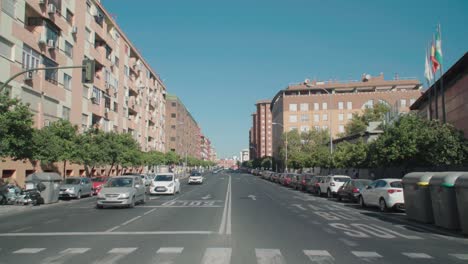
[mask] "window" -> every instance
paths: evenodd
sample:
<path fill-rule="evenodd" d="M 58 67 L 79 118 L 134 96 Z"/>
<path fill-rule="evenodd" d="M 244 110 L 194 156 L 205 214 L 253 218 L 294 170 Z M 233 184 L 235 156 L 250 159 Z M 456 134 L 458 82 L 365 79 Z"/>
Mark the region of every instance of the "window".
<path fill-rule="evenodd" d="M 68 9 L 66 11 L 66 20 L 71 26 L 73 23 L 73 16 L 74 16 L 72 12 Z"/>
<path fill-rule="evenodd" d="M 71 78 L 73 78 L 69 75 L 65 73 L 64 74 L 64 88 L 68 90 L 71 90 Z"/>
<path fill-rule="evenodd" d="M 320 126 L 314 126 L 314 128 L 317 132 L 318 131 L 320 130 Z"/>
<path fill-rule="evenodd" d="M 105 108 L 110 109 L 111 107 L 111 99 L 109 95 L 105 94 L 104 95 Z"/>
<path fill-rule="evenodd" d="M 82 97 L 88 99 L 89 93 L 89 88 L 85 86 L 83 86 L 82 93 Z"/>
<path fill-rule="evenodd" d="M 319 103 L 314 103 L 314 110 L 319 110 Z"/>
<path fill-rule="evenodd" d="M 353 115 L 351 114 L 353 113 L 348 113 L 347 115 L 347 119 L 350 120 L 352 120 Z"/>
<path fill-rule="evenodd" d="M 173 102 L 171 103 L 172 107 L 176 107 L 177 106 L 176 102 Z"/>
<path fill-rule="evenodd" d="M 12 59 L 13 44 L 1 37 L 0 38 L 0 55 L 4 56 L 5 57 L 10 60 Z"/>
<path fill-rule="evenodd" d="M 59 29 L 50 22 L 46 21 L 45 20 L 46 37 L 48 41 L 53 39 L 55 46 L 58 46 L 58 42 L 59 34 L 60 33 Z"/>
<path fill-rule="evenodd" d="M 93 103 L 98 104 L 99 106 L 101 99 L 101 90 L 94 86 L 93 88 L 92 97 Z"/>
<path fill-rule="evenodd" d="M 25 69 L 38 68 L 40 63 L 40 54 L 28 46 L 26 45 L 23 46 L 22 65 L 23 69 Z"/>
<path fill-rule="evenodd" d="M 338 109 L 340 109 L 340 110 L 344 109 L 344 105 L 343 102 L 338 102 Z"/>
<path fill-rule="evenodd" d="M 289 104 L 289 111 L 293 111 L 293 112 L 297 111 L 297 104 Z"/>
<path fill-rule="evenodd" d="M 414 104 L 415 100 L 416 99 L 410 99 L 410 105 Z"/>
<path fill-rule="evenodd" d="M 1 3 L 1 7 L 4 12 L 9 15 L 13 17 L 15 16 L 15 8 L 16 0 L 2 0 Z"/>
<path fill-rule="evenodd" d="M 47 69 L 49 70 L 45 70 L 45 80 L 46 80 L 52 83 L 57 84 L 57 70 L 55 69 Z M 59 65 L 50 59 L 44 56 L 43 57 L 43 63 L 44 67 L 56 67 Z"/>
<path fill-rule="evenodd" d="M 320 121 L 319 114 L 314 114 L 314 122 L 319 122 Z"/>
<path fill-rule="evenodd" d="M 326 125 L 321 128 L 324 130 L 328 130 L 328 125 L 327 127 Z"/>
<path fill-rule="evenodd" d="M 402 99 L 400 100 L 401 104 L 401 107 L 406 107 L 406 99 Z"/>
<path fill-rule="evenodd" d="M 119 103 L 115 102 L 113 104 L 113 110 L 114 112 L 118 112 L 118 104 Z"/>
<path fill-rule="evenodd" d="M 324 102 L 322 104 L 322 110 L 327 110 L 327 104 L 328 103 Z"/>
<path fill-rule="evenodd" d="M 301 126 L 300 129 L 301 132 L 308 132 L 309 130 L 309 126 Z"/>
<path fill-rule="evenodd" d="M 64 52 L 68 57 L 72 58 L 73 54 L 73 45 L 71 44 L 67 41 L 65 41 L 65 45 Z"/>
<path fill-rule="evenodd" d="M 100 11 L 100 8 L 96 7 L 95 7 L 96 11 L 96 16 L 94 16 L 94 18 L 97 24 L 101 26 L 102 28 L 104 19 L 104 15 L 101 9 Z"/>
<path fill-rule="evenodd" d="M 352 110 L 352 102 L 347 102 L 347 108 L 348 110 Z"/>
<path fill-rule="evenodd" d="M 70 108 L 63 106 L 62 111 L 62 119 L 67 120 L 71 119 L 70 118 Z"/>
<path fill-rule="evenodd" d="M 171 118 L 176 118 L 176 114 L 175 113 L 171 113 Z"/>
<path fill-rule="evenodd" d="M 339 114 L 339 121 L 343 121 L 344 119 L 344 114 Z"/>
<path fill-rule="evenodd" d="M 339 125 L 339 133 L 344 133 L 345 129 L 344 130 L 344 125 Z"/>
<path fill-rule="evenodd" d="M 171 125 L 171 129 L 176 129 L 176 125 Z"/>
<path fill-rule="evenodd" d="M 290 115 L 289 118 L 289 122 L 293 123 L 297 122 L 297 115 Z"/>
<path fill-rule="evenodd" d="M 130 71 L 128 66 L 126 65 L 124 65 L 124 72 L 125 76 L 129 77 L 130 75 Z"/>
<path fill-rule="evenodd" d="M 290 126 L 289 131 L 297 130 L 297 127 L 291 127 Z"/>
<path fill-rule="evenodd" d="M 116 56 L 114 56 L 115 62 L 114 60 L 115 64 L 115 67 L 119 68 L 117 67 L 119 67 L 119 63 L 120 61 L 118 57 Z"/>
<path fill-rule="evenodd" d="M 91 33 L 91 30 L 90 29 L 86 27 L 85 30 L 85 38 L 88 42 L 93 43 L 94 41 L 93 42 L 93 37 Z"/>
<path fill-rule="evenodd" d="M 328 119 L 328 115 L 327 114 L 323 114 L 322 119 L 324 120 L 322 121 L 327 121 Z"/>
<path fill-rule="evenodd" d="M 302 122 L 306 122 L 309 121 L 309 115 L 305 114 L 301 115 L 301 120 Z"/>
<path fill-rule="evenodd" d="M 308 111 L 309 109 L 309 105 L 306 103 L 301 103 L 300 106 L 300 110 L 303 111 Z"/>
<path fill-rule="evenodd" d="M 362 109 L 373 108 L 374 101 L 372 100 L 373 99 L 369 100 L 365 103 L 364 104 L 362 107 Z"/>

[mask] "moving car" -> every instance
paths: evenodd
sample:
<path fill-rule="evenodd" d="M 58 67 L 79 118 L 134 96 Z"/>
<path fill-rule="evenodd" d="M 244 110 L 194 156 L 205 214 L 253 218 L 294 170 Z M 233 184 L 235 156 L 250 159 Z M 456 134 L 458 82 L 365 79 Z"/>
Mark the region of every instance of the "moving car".
<path fill-rule="evenodd" d="M 62 198 L 72 198 L 81 199 L 82 196 L 92 196 L 93 191 L 92 188 L 92 184 L 91 179 L 84 177 L 69 177 L 71 178 L 66 178 L 62 183 L 60 187 L 59 197 Z"/>
<path fill-rule="evenodd" d="M 97 202 L 96 207 L 99 209 L 106 207 L 115 207 L 115 206 L 132 208 L 138 203 L 145 203 L 147 198 L 146 189 L 140 176 L 136 175 L 127 175 L 125 176 L 119 176 L 110 178 L 107 182 L 103 187 L 97 196 Z"/>
<path fill-rule="evenodd" d="M 319 184 L 320 188 L 320 195 L 325 194 L 326 194 L 328 198 L 332 198 L 336 194 L 338 190 L 343 184 L 351 179 L 349 176 L 343 175 L 328 175 L 330 176 L 326 176 L 324 179 L 323 178 Z"/>
<path fill-rule="evenodd" d="M 92 179 L 91 177 L 92 187 L 92 193 L 93 195 L 97 195 L 100 191 L 104 184 L 107 182 L 108 178 L 109 177 L 93 177 Z"/>
<path fill-rule="evenodd" d="M 200 174 L 202 173 L 196 172 L 192 172 L 188 179 L 188 184 L 196 183 L 200 184 L 204 183 L 203 182 L 204 177 Z"/>
<path fill-rule="evenodd" d="M 152 180 L 150 187 L 150 194 L 171 194 L 173 195 L 177 193 L 180 193 L 180 184 L 179 179 L 176 179 L 175 175 L 172 173 L 157 173 Z"/>
<path fill-rule="evenodd" d="M 400 210 L 404 209 L 404 200 L 402 184 L 401 179 L 385 178 L 387 179 L 380 179 L 373 182 L 369 185 L 362 191 L 360 196 L 359 201 L 362 207 L 371 206 L 378 206 L 381 212 L 385 212 L 391 209 L 398 209 Z"/>
<path fill-rule="evenodd" d="M 343 186 L 338 190 L 337 195 L 338 202 L 344 199 L 348 200 L 352 202 L 357 202 L 361 193 L 361 191 L 365 189 L 368 185 L 372 183 L 372 181 L 367 179 L 352 179 L 343 184 Z"/>

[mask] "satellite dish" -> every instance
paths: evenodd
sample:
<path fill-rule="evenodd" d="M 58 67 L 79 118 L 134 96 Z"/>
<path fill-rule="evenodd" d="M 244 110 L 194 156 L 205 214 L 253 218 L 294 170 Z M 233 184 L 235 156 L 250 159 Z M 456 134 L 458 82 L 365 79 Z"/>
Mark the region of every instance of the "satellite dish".
<path fill-rule="evenodd" d="M 304 82 L 305 84 L 306 82 L 306 84 L 310 82 L 310 80 L 309 79 L 305 79 Z"/>
<path fill-rule="evenodd" d="M 365 79 L 370 80 L 371 79 L 371 75 L 370 74 L 366 74 L 365 77 Z"/>

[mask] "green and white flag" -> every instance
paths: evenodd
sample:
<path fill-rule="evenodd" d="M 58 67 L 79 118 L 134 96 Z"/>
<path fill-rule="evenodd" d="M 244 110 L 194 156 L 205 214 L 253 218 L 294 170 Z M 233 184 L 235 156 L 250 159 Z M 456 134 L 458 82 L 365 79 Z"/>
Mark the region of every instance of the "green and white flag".
<path fill-rule="evenodd" d="M 442 52 L 442 48 L 440 28 L 440 23 L 437 28 L 437 30 L 435 40 L 435 58 L 440 66 L 441 64 L 442 66 L 442 61 L 443 57 Z"/>

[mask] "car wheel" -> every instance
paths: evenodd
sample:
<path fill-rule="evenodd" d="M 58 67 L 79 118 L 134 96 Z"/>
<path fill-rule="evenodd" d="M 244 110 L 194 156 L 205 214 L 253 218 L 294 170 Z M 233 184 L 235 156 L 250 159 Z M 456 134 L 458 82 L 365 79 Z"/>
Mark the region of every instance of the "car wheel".
<path fill-rule="evenodd" d="M 382 212 L 388 212 L 388 208 L 387 206 L 384 198 L 381 198 L 379 201 L 379 210 Z"/>
<path fill-rule="evenodd" d="M 361 206 L 361 207 L 365 208 L 366 206 L 365 201 L 364 203 L 364 198 L 361 196 L 359 196 L 359 202 Z"/>
<path fill-rule="evenodd" d="M 128 207 L 130 208 L 134 208 L 135 206 L 135 197 L 133 197 Z"/>
<path fill-rule="evenodd" d="M 76 199 L 79 199 L 77 200 L 81 199 L 81 191 L 79 191 L 76 197 Z"/>
<path fill-rule="evenodd" d="M 327 197 L 329 198 L 333 198 L 333 195 L 330 189 L 327 189 Z"/>

